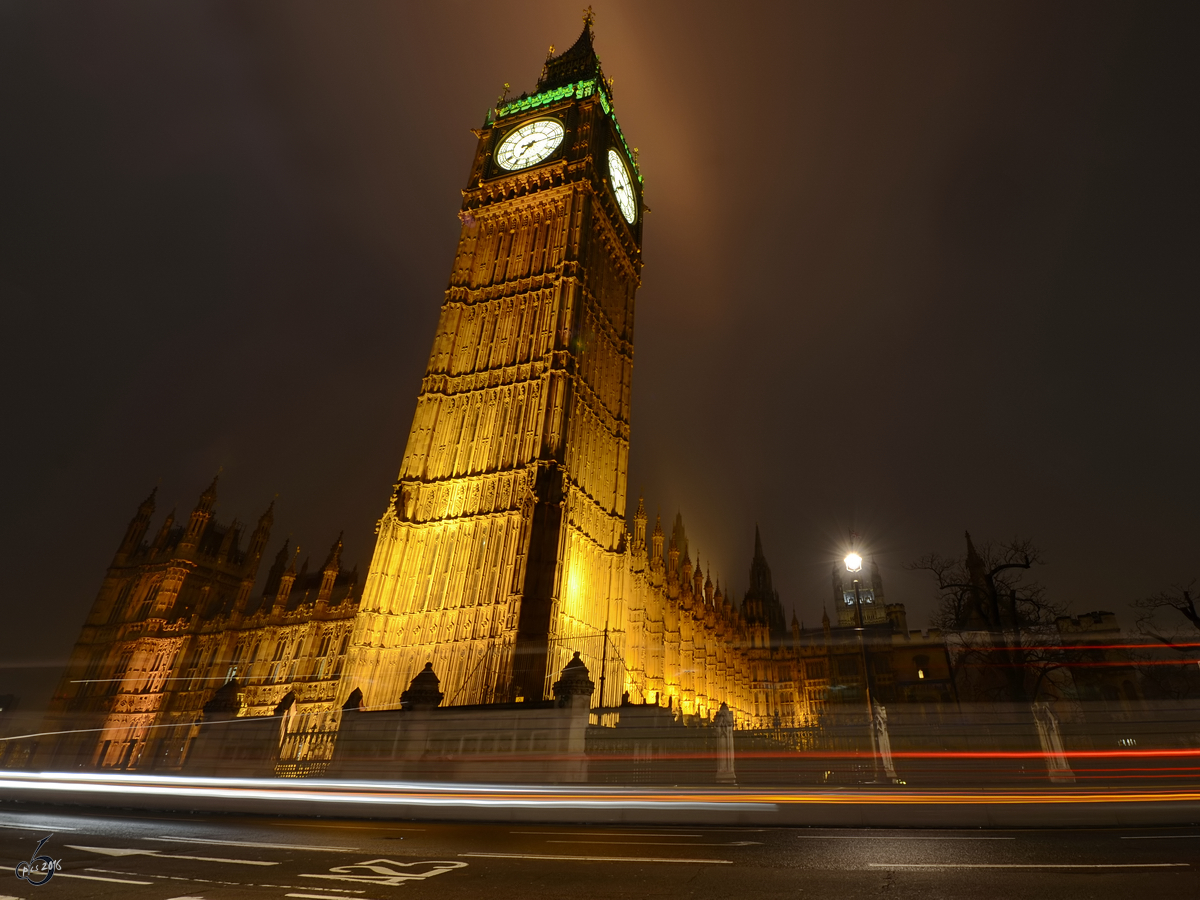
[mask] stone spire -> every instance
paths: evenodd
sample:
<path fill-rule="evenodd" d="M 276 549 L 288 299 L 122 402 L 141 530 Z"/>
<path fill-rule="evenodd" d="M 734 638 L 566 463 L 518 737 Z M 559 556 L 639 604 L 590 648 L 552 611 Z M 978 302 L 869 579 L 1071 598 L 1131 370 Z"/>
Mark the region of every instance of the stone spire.
<path fill-rule="evenodd" d="M 749 573 L 749 587 L 743 599 L 743 612 L 749 624 L 766 625 L 773 642 L 781 642 L 786 636 L 786 623 L 778 594 L 773 588 L 770 568 L 765 558 L 759 529 L 756 524 L 755 533 L 755 550 Z"/>
<path fill-rule="evenodd" d="M 212 518 L 212 511 L 216 497 L 216 488 L 220 475 L 219 471 L 208 487 L 200 496 L 197 503 L 190 516 L 188 526 L 181 543 L 191 545 L 197 544 L 206 527 Z"/>
<path fill-rule="evenodd" d="M 126 533 L 118 549 L 118 556 L 123 558 L 138 548 L 144 538 L 155 509 L 155 503 L 157 492 L 156 486 L 139 506 L 135 515 L 128 525 Z"/>
<path fill-rule="evenodd" d="M 269 538 L 274 519 L 273 513 L 274 507 L 273 499 L 260 518 L 250 540 L 247 550 L 244 565 L 248 575 L 252 576 L 257 573 L 257 568 Z"/>
<path fill-rule="evenodd" d="M 645 510 L 643 498 L 639 496 L 638 504 L 634 516 L 633 553 L 634 557 L 642 557 L 647 551 L 646 530 L 647 516 Z"/>
<path fill-rule="evenodd" d="M 317 607 L 324 607 L 328 603 L 337 577 L 341 571 L 341 556 L 343 548 L 343 536 L 344 532 L 340 532 L 322 569 L 322 578 L 316 601 Z"/>
<path fill-rule="evenodd" d="M 651 570 L 657 572 L 661 572 L 663 565 L 663 553 L 664 535 L 661 523 L 661 515 L 656 513 L 656 523 L 651 540 Z"/>
<path fill-rule="evenodd" d="M 536 90 L 538 93 L 581 81 L 603 78 L 600 68 L 600 63 L 594 49 L 592 25 L 594 18 L 590 6 L 585 14 L 583 30 L 574 44 L 562 53 L 547 59 L 538 82 Z"/>

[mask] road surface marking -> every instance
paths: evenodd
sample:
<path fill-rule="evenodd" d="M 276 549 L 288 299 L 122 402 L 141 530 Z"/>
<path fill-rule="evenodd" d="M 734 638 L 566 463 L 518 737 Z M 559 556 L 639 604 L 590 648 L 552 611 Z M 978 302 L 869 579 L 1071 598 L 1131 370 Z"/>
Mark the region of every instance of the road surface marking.
<path fill-rule="evenodd" d="M 1179 867 L 1190 867 L 1189 863 L 1099 864 L 976 864 L 952 863 L 868 863 L 869 867 L 878 868 L 950 868 L 973 869 L 998 869 L 1003 868 L 1026 869 L 1091 869 L 1124 868 Z"/>
<path fill-rule="evenodd" d="M 1135 839 L 1200 839 L 1200 834 L 1194 834 L 1192 835 L 1150 835 L 1128 836 L 1123 836 L 1120 838 L 1124 840 Z"/>
<path fill-rule="evenodd" d="M 305 900 L 331 900 L 331 894 L 323 894 L 319 895 L 315 894 L 293 893 L 289 893 L 284 896 L 290 898 L 305 898 Z"/>
<path fill-rule="evenodd" d="M 226 863 L 262 866 L 272 866 L 280 864 L 275 861 L 250 860 L 231 858 L 220 858 L 184 855 L 165 854 L 153 849 L 129 848 L 108 848 L 74 845 L 65 845 L 70 849 L 74 849 L 111 856 L 121 857 L 138 855 L 154 858 L 217 862 Z"/>
<path fill-rule="evenodd" d="M 36 824 L 28 825 L 24 824 L 0 823 L 0 827 L 22 830 L 47 831 L 77 831 L 77 828 Z"/>
<path fill-rule="evenodd" d="M 821 840 L 933 840 L 941 841 L 950 840 L 982 840 L 995 841 L 1016 840 L 1016 837 L 963 836 L 898 836 L 876 835 L 795 835 L 798 839 Z"/>
<path fill-rule="evenodd" d="M 576 856 L 542 855 L 503 853 L 461 853 L 457 855 L 464 857 L 520 859 L 559 861 L 594 861 L 617 862 L 650 862 L 673 863 L 713 864 L 732 864 L 732 860 L 714 859 L 652 858 L 620 857 Z"/>
<path fill-rule="evenodd" d="M 653 846 L 693 847 L 712 846 L 740 846 L 761 845 L 761 842 L 747 841 L 712 843 L 702 843 L 631 841 L 597 841 L 575 840 L 549 840 L 545 843 L 619 845 Z"/>
<path fill-rule="evenodd" d="M 467 867 L 468 864 L 455 861 L 432 861 L 402 862 L 381 858 L 350 865 L 339 866 L 329 869 L 330 874 L 302 874 L 298 877 L 336 880 L 390 886 L 399 886 L 410 880 L 422 880 L 444 873 Z M 416 866 L 434 866 L 425 872 L 414 872 L 410 870 Z M 371 874 L 355 874 L 355 870 L 365 870 Z M 404 868 L 411 871 L 399 871 Z"/>
<path fill-rule="evenodd" d="M 328 900 L 359 900 L 359 898 L 339 896 L 346 894 L 354 894 L 359 895 L 367 893 L 363 890 L 328 888 L 306 885 L 236 882 L 168 875 L 147 874 L 117 870 L 89 867 L 86 871 L 112 874 L 149 877 L 162 880 L 185 881 L 226 886 L 276 888 L 288 890 L 315 890 L 328 891 L 332 893 L 320 895 Z M 0 900 L 7 900 L 1 896 Z"/>
<path fill-rule="evenodd" d="M 602 836 L 637 837 L 660 837 L 664 836 L 679 837 L 688 837 L 692 838 L 705 836 L 701 834 L 661 832 L 649 833 L 611 833 L 589 832 L 564 832 L 558 831 L 554 832 L 536 831 L 513 831 L 509 834 L 530 835 L 582 836 L 589 836 L 593 837 Z"/>
<path fill-rule="evenodd" d="M 141 885 L 152 885 L 154 882 L 146 881 L 141 881 L 84 875 L 62 872 L 57 872 L 55 877 L 60 877 L 73 878 L 97 881 Z"/>
<path fill-rule="evenodd" d="M 359 848 L 349 847 L 333 847 L 302 845 L 261 842 L 254 842 L 196 838 L 175 836 L 163 836 L 156 838 L 147 838 L 147 840 L 170 842 L 183 842 L 207 845 L 215 845 L 294 850 L 336 852 L 349 852 L 354 853 L 361 852 Z"/>

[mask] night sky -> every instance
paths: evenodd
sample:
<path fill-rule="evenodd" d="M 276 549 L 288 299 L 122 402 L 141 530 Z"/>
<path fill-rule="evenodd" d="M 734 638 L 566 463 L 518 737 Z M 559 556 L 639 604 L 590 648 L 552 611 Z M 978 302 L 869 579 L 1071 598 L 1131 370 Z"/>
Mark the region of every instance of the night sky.
<path fill-rule="evenodd" d="M 651 515 L 683 512 L 693 551 L 727 583 L 744 590 L 757 522 L 786 612 L 817 625 L 850 528 L 880 560 L 889 600 L 908 603 L 910 626 L 924 626 L 934 596 L 928 578 L 903 567 L 927 551 L 960 552 L 965 527 L 980 539 L 1030 536 L 1048 560 L 1037 576 L 1075 612 L 1124 609 L 1130 600 L 1200 576 L 1198 179 L 1197 4 L 597 2 L 594 33 L 623 130 L 640 152 L 648 207 L 635 345 L 630 515 L 642 490 Z M 289 533 L 318 564 L 343 528 L 347 557 L 364 571 L 401 456 L 457 239 L 460 198 L 484 114 L 508 80 L 516 93 L 533 88 L 549 43 L 565 50 L 581 30 L 580 3 L 20 3 L 0 2 L 0 279 L 8 402 L 0 542 L 5 583 L 0 688 L 39 702 L 64 662 L 129 517 L 157 483 L 160 511 L 185 514 L 220 467 L 219 517 L 253 521 L 278 493 L 272 553 Z"/>

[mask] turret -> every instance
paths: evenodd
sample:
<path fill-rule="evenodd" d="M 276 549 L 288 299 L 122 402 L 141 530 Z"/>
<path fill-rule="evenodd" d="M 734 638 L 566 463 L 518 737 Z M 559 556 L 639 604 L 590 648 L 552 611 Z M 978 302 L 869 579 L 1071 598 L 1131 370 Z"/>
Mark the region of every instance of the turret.
<path fill-rule="evenodd" d="M 125 535 L 120 544 L 116 556 L 118 561 L 123 562 L 126 557 L 140 546 L 144 538 L 155 509 L 155 503 L 157 488 L 154 488 L 148 496 L 139 506 L 137 511 L 128 526 Z"/>
<path fill-rule="evenodd" d="M 295 556 L 280 578 L 279 585 L 272 606 L 272 611 L 283 612 L 286 608 L 294 584 L 298 576 L 294 566 Z M 300 549 L 297 545 L 296 552 L 297 557 Z M 303 568 L 307 569 L 307 559 Z"/>
<path fill-rule="evenodd" d="M 693 593 L 697 600 L 701 600 L 704 596 L 704 576 L 700 564 L 699 555 L 697 555 L 697 562 L 695 572 L 693 578 Z"/>
<path fill-rule="evenodd" d="M 222 539 L 217 555 L 217 564 L 224 564 L 237 555 L 241 527 L 241 523 L 236 519 L 231 522 Z"/>
<path fill-rule="evenodd" d="M 977 552 L 968 530 L 965 534 L 967 553 L 965 562 L 971 586 L 972 602 L 969 607 L 967 624 L 969 628 L 977 629 L 986 627 L 990 619 L 988 606 L 991 592 L 988 585 L 984 562 Z"/>
<path fill-rule="evenodd" d="M 252 576 L 256 571 L 269 538 L 273 522 L 273 514 L 274 500 L 270 504 L 259 520 L 255 530 L 252 535 L 247 550 L 244 566 L 247 574 Z"/>
<path fill-rule="evenodd" d="M 322 569 L 322 578 L 316 601 L 317 608 L 321 609 L 327 606 L 336 579 L 341 570 L 340 562 L 343 545 L 342 539 L 344 532 L 339 534 Z"/>
<path fill-rule="evenodd" d="M 633 553 L 635 559 L 644 559 L 647 551 L 646 538 L 646 529 L 647 517 L 644 506 L 643 498 L 639 497 L 638 505 L 634 516 Z"/>
<path fill-rule="evenodd" d="M 704 586 L 704 594 L 706 606 L 713 606 L 714 594 L 714 585 L 711 576 L 710 570 L 706 575 L 706 578 Z"/>
<path fill-rule="evenodd" d="M 151 547 L 152 553 L 158 553 L 165 547 L 173 525 L 175 520 L 175 510 L 172 510 L 166 517 L 161 526 Z"/>
<path fill-rule="evenodd" d="M 678 548 L 673 534 L 671 540 L 668 550 L 668 556 L 667 579 L 668 584 L 675 584 L 678 580 L 679 549 Z"/>
<path fill-rule="evenodd" d="M 212 511 L 216 496 L 216 488 L 219 477 L 219 473 L 209 486 L 200 496 L 197 505 L 192 512 L 181 544 L 193 547 L 199 543 L 200 538 L 212 518 Z"/>
<path fill-rule="evenodd" d="M 664 534 L 661 525 L 661 516 L 656 514 L 656 522 L 651 541 L 651 570 L 657 572 L 661 572 L 663 565 L 663 552 Z"/>
<path fill-rule="evenodd" d="M 287 571 L 291 558 L 290 537 L 284 541 L 271 566 L 268 571 L 263 593 L 263 598 L 269 598 L 266 602 L 268 608 L 272 599 L 277 595 L 283 575 Z"/>
<path fill-rule="evenodd" d="M 765 627 L 770 643 L 779 644 L 785 639 L 787 631 L 786 622 L 778 594 L 773 587 L 771 571 L 764 555 L 759 527 L 755 527 L 754 555 L 749 572 L 749 587 L 744 596 L 742 605 L 743 613 L 749 624 Z"/>

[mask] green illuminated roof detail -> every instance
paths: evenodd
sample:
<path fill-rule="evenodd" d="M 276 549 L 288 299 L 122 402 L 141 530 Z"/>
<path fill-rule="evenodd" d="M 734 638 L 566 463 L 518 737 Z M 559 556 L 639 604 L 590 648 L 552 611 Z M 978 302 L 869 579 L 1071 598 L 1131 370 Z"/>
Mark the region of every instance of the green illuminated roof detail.
<path fill-rule="evenodd" d="M 597 79 L 591 79 L 554 88 L 510 102 L 496 109 L 494 113 L 495 120 L 516 114 L 538 109 L 569 98 L 582 99 L 598 93 L 601 106 L 605 114 L 611 117 L 617 133 L 625 152 L 625 156 L 639 183 L 645 183 L 613 111 L 613 107 L 603 82 Z M 489 122 L 493 120 L 490 114 Z"/>

